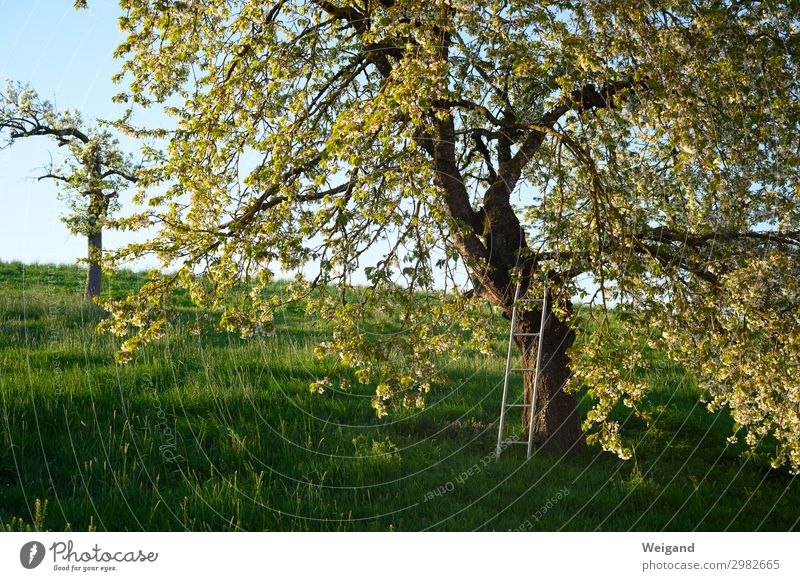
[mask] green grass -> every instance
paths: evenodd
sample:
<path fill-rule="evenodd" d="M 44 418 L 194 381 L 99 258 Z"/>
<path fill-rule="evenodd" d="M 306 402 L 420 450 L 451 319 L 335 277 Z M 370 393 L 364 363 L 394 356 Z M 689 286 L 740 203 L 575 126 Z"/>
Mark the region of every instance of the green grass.
<path fill-rule="evenodd" d="M 771 469 L 763 456 L 743 455 L 741 448 L 726 445 L 732 422 L 726 413 L 710 414 L 698 402 L 699 394 L 686 374 L 656 358 L 647 379 L 654 388 L 646 404 L 654 419 L 650 425 L 621 415 L 626 437 L 637 444 L 635 460 L 624 462 L 596 448 L 568 457 L 540 453 L 527 463 L 521 446 L 506 450 L 498 463 L 490 459 L 494 447 L 503 369 L 502 326 L 498 328 L 498 354 L 493 357 L 472 355 L 448 367 L 452 385 L 435 393 L 424 412 L 399 412 L 379 421 L 369 407 L 370 386 L 343 393 L 310 394 L 308 383 L 328 373 L 326 365 L 311 356 L 315 341 L 325 337 L 325 327 L 305 317 L 298 305 L 277 316 L 277 337 L 245 341 L 230 335 L 188 336 L 180 326 L 126 367 L 114 364 L 115 338 L 93 332 L 98 315 L 81 302 L 82 270 L 69 266 L 0 264 L 0 529 L 97 530 L 536 530 L 786 530 L 798 528 L 800 487 L 787 471 Z M 141 282 L 138 274 L 122 272 L 106 283 L 108 292 L 123 292 Z"/>

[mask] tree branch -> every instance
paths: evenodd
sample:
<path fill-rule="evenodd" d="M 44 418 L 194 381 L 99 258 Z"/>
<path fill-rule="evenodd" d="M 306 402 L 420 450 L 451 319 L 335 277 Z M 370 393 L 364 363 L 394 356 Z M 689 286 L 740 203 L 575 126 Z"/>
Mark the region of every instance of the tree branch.
<path fill-rule="evenodd" d="M 723 230 L 700 234 L 693 234 L 686 232 L 679 232 L 659 225 L 637 235 L 639 239 L 657 242 L 678 243 L 683 245 L 695 247 L 702 246 L 719 241 L 730 241 L 748 239 L 760 240 L 778 245 L 787 245 L 800 248 L 800 231 L 779 232 L 775 231 L 755 231 L 749 230 L 743 231 Z"/>
<path fill-rule="evenodd" d="M 491 153 L 478 132 L 473 132 L 472 137 L 475 143 L 475 148 L 483 157 L 489 176 L 490 181 L 494 182 L 497 177 L 497 173 L 493 166 L 492 162 Z"/>
<path fill-rule="evenodd" d="M 87 144 L 90 140 L 88 136 L 77 128 L 69 127 L 60 129 L 42 125 L 38 123 L 31 123 L 32 127 L 28 130 L 21 126 L 10 133 L 11 139 L 15 139 L 27 137 L 40 136 L 53 136 L 57 138 L 59 145 L 64 145 L 70 142 L 67 138 L 72 137 L 76 138 Z"/>
<path fill-rule="evenodd" d="M 353 30 L 362 35 L 369 31 L 370 21 L 367 16 L 352 6 L 338 6 L 329 0 L 311 0 L 327 13 L 337 19 L 346 21 Z M 364 48 L 368 58 L 376 67 L 383 78 L 388 78 L 394 68 L 386 55 L 390 55 L 399 59 L 403 57 L 403 51 L 395 45 L 382 43 L 365 43 Z"/>
<path fill-rule="evenodd" d="M 508 189 L 509 194 L 517 182 L 523 169 L 541 147 L 547 134 L 543 128 L 551 130 L 562 116 L 571 110 L 581 113 L 594 109 L 605 108 L 613 106 L 613 97 L 622 90 L 634 86 L 633 78 L 628 76 L 625 80 L 607 83 L 598 91 L 594 85 L 587 84 L 577 90 L 573 91 L 560 103 L 556 105 L 544 114 L 538 123 L 527 126 L 527 134 L 503 175 L 499 176 L 503 183 L 497 185 L 495 189 L 500 190 Z"/>
<path fill-rule="evenodd" d="M 54 174 L 48 173 L 37 178 L 37 182 L 46 179 L 52 179 L 59 180 L 65 182 L 69 182 L 69 179 L 63 176 Z"/>
<path fill-rule="evenodd" d="M 134 175 L 118 169 L 110 169 L 103 172 L 99 177 L 104 178 L 114 175 L 121 177 L 132 183 L 136 183 L 140 180 Z"/>

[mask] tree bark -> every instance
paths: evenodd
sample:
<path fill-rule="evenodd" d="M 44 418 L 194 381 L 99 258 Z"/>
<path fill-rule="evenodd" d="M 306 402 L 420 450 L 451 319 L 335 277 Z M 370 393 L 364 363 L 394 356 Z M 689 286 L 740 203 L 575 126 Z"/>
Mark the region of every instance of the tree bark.
<path fill-rule="evenodd" d="M 549 312 L 546 319 L 543 338 L 541 366 L 536 399 L 536 415 L 534 421 L 534 441 L 538 449 L 561 452 L 576 452 L 585 447 L 575 393 L 564 392 L 564 386 L 570 376 L 568 349 L 574 341 L 575 335 L 572 329 Z M 522 356 L 522 368 L 535 369 L 539 337 L 519 336 L 515 340 Z M 540 328 L 541 310 L 518 312 L 519 319 L 517 332 L 528 333 L 538 333 Z M 523 372 L 524 390 L 524 403 L 530 406 L 534 393 L 534 371 Z M 529 423 L 531 408 L 525 407 L 522 412 L 522 420 L 526 430 Z"/>
<path fill-rule="evenodd" d="M 88 302 L 93 304 L 95 297 L 100 296 L 101 286 L 102 270 L 101 266 L 102 248 L 102 230 L 98 229 L 87 237 L 88 245 L 88 252 L 87 256 L 88 266 L 84 295 L 84 299 Z"/>

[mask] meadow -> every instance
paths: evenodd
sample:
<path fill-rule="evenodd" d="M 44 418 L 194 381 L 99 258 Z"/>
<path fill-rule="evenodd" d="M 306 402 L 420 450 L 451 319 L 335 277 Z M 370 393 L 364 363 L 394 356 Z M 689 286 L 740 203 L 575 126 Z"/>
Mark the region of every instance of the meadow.
<path fill-rule="evenodd" d="M 223 333 L 192 336 L 185 329 L 196 314 L 183 302 L 179 321 L 161 342 L 142 351 L 130 365 L 118 366 L 113 356 L 119 340 L 93 330 L 102 314 L 80 300 L 84 274 L 78 267 L 0 263 L 0 530 L 223 530 L 345 531 L 598 530 L 795 530 L 800 519 L 800 484 L 789 472 L 770 468 L 767 449 L 754 454 L 726 442 L 733 425 L 727 412 L 708 413 L 689 374 L 654 355 L 647 379 L 653 388 L 645 404 L 653 419 L 649 424 L 620 412 L 624 435 L 635 444 L 635 458 L 624 462 L 597 447 L 569 456 L 538 453 L 526 463 L 523 446 L 508 448 L 498 462 L 493 459 L 504 367 L 505 322 L 498 320 L 496 355 L 470 354 L 445 366 L 452 384 L 434 392 L 425 410 L 399 410 L 379 420 L 369 405 L 374 386 L 356 386 L 348 392 L 311 393 L 308 384 L 331 373 L 330 363 L 313 357 L 313 346 L 326 336 L 326 325 L 306 317 L 302 305 L 292 305 L 276 315 L 276 335 L 247 339 Z M 119 293 L 135 288 L 143 275 L 123 271 L 105 280 L 104 292 Z M 582 397 L 584 412 L 591 403 Z"/>

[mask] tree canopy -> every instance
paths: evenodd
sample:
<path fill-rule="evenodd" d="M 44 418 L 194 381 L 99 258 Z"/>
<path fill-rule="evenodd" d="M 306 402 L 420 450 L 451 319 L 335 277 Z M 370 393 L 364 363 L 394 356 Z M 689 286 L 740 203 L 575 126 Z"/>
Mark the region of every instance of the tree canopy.
<path fill-rule="evenodd" d="M 290 292 L 335 325 L 333 338 L 319 347 L 356 369 L 359 381 L 377 383 L 373 406 L 384 415 L 393 401 L 421 407 L 430 388 L 442 381 L 440 358 L 456 356 L 466 341 L 486 350 L 490 320 L 481 300 L 510 313 L 516 282 L 536 293 L 545 273 L 556 297 L 553 316 L 581 332 L 569 296 L 589 302 L 598 324 L 569 350 L 570 389 L 587 386 L 595 404 L 583 428 L 621 456 L 630 454 L 610 413 L 618 402 L 637 410 L 646 390 L 637 371 L 647 360 L 629 337 L 653 328 L 649 344 L 692 372 L 714 407 L 727 407 L 748 443 L 772 442 L 775 464 L 800 469 L 800 210 L 798 191 L 800 5 L 796 2 L 643 2 L 635 0 L 599 2 L 357 0 L 123 0 L 122 100 L 137 106 L 161 106 L 174 117 L 170 128 L 136 127 L 127 119 L 119 124 L 137 136 L 165 138 L 169 143 L 140 182 L 148 207 L 122 225 L 157 228 L 148 242 L 126 247 L 111 257 L 114 263 L 153 253 L 165 272 L 127 300 L 106 302 L 112 314 L 103 327 L 127 336 L 120 358 L 161 334 L 174 286 L 184 287 L 198 306 L 220 311 L 219 326 L 245 333 L 266 322 L 282 297 L 265 295 L 263 286 L 281 272 L 314 271 L 295 280 Z M 466 267 L 479 292 L 460 293 L 456 271 Z M 613 303 L 626 313 L 613 333 L 605 315 Z M 354 292 L 353 276 L 363 271 L 370 285 Z M 384 323 L 393 333 L 373 334 Z M 376 248 L 383 256 L 366 264 Z"/>

